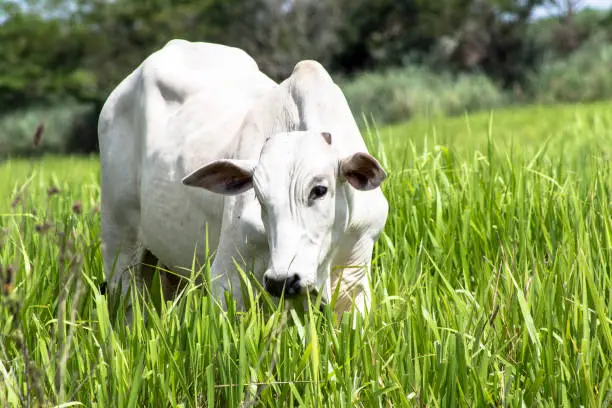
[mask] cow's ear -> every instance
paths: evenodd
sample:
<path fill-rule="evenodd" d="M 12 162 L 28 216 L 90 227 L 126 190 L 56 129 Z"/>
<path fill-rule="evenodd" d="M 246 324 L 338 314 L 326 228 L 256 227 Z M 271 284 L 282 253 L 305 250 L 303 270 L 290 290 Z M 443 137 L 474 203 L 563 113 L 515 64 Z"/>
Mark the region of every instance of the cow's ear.
<path fill-rule="evenodd" d="M 203 188 L 215 193 L 227 195 L 236 195 L 252 188 L 252 181 L 253 173 L 256 163 L 248 160 L 235 160 L 221 159 L 208 164 L 200 168 L 183 178 L 182 183 L 185 185 Z"/>
<path fill-rule="evenodd" d="M 367 153 L 362 152 L 358 152 L 340 161 L 340 175 L 355 188 L 362 191 L 371 190 L 378 187 L 386 179 L 386 174 L 376 159 Z"/>

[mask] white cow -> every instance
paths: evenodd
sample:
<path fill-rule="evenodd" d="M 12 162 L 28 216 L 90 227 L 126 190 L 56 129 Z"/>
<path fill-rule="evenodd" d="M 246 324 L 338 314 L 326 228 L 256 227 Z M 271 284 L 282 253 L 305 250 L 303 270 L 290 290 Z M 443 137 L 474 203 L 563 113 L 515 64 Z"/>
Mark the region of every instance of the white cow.
<path fill-rule="evenodd" d="M 345 98 L 324 68 L 314 60 L 297 63 L 291 76 L 279 85 L 259 71 L 256 61 L 239 49 L 213 44 L 173 40 L 150 56 L 111 93 L 102 110 L 98 126 L 101 164 L 101 212 L 104 267 L 110 293 L 125 294 L 130 286 L 132 272 L 140 289 L 149 282 L 153 272 L 142 265 L 160 262 L 178 274 L 189 276 L 194 259 L 204 265 L 207 245 L 213 258 L 211 272 L 214 295 L 223 303 L 223 291 L 230 291 L 240 306 L 242 302 L 237 264 L 254 275 L 272 295 L 289 297 L 319 291 L 326 302 L 339 285 L 338 312 L 349 309 L 352 301 L 360 312 L 368 307 L 370 299 L 368 277 L 373 247 L 386 221 L 389 206 L 378 185 L 387 177 L 378 162 L 369 154 Z M 131 305 L 126 314 L 131 320 Z"/>

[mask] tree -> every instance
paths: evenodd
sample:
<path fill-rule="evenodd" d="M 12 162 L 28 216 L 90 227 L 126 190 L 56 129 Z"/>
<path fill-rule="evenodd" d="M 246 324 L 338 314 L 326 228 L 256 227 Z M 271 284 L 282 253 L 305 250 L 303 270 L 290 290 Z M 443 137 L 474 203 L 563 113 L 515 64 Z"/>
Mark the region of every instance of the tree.
<path fill-rule="evenodd" d="M 294 0 L 290 2 L 283 0 L 233 0 L 232 5 L 227 10 L 226 20 L 228 29 L 220 35 L 211 37 L 213 41 L 225 42 L 243 49 L 253 56 L 262 70 L 275 79 L 279 80 L 288 76 L 296 63 L 303 59 L 315 59 L 328 67 L 339 50 L 338 27 L 341 17 L 340 3 L 335 0 Z"/>
<path fill-rule="evenodd" d="M 548 0 L 472 0 L 463 16 L 460 26 L 450 36 L 446 36 L 446 41 L 450 44 L 442 57 L 442 63 L 447 62 L 456 70 L 478 70 L 483 71 L 508 87 L 524 81 L 528 72 L 536 67 L 537 59 L 537 52 L 533 39 L 526 34 L 534 9 Z"/>
<path fill-rule="evenodd" d="M 77 98 L 84 97 L 91 92 L 92 78 L 79 66 L 86 50 L 81 43 L 77 33 L 64 26 L 60 20 L 48 19 L 15 8 L 0 27 L 0 52 L 3 57 L 0 61 L 0 108 L 4 111 L 34 104 L 42 104 L 59 99 L 73 97 Z"/>

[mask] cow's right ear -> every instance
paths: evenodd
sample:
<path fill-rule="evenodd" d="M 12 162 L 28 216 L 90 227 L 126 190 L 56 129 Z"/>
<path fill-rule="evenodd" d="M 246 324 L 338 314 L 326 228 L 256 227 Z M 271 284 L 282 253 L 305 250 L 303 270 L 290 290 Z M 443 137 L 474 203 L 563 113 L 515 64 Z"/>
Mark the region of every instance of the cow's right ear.
<path fill-rule="evenodd" d="M 222 159 L 210 163 L 200 168 L 183 178 L 182 182 L 184 185 L 203 188 L 215 193 L 227 195 L 236 195 L 248 190 L 253 186 L 252 178 L 256 163 L 249 160 L 236 160 Z"/>

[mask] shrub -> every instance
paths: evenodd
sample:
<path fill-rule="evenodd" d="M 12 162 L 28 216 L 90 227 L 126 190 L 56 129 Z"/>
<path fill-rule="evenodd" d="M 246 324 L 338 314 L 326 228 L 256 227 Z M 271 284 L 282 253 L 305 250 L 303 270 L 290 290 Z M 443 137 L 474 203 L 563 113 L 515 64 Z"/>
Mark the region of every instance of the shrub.
<path fill-rule="evenodd" d="M 530 93 L 535 100 L 543 103 L 566 102 L 585 102 L 612 98 L 612 43 L 606 41 L 605 36 L 597 36 L 586 43 L 567 58 L 551 60 L 543 64 L 538 72 L 532 75 L 529 82 Z"/>
<path fill-rule="evenodd" d="M 361 74 L 350 81 L 342 81 L 341 86 L 353 111 L 356 116 L 363 114 L 371 116 L 379 123 L 390 123 L 404 121 L 414 116 L 431 115 L 453 115 L 465 112 L 496 107 L 506 104 L 508 99 L 504 92 L 483 74 L 465 74 L 453 75 L 446 73 L 435 73 L 423 67 L 409 66 L 380 73 L 373 72 Z"/>
<path fill-rule="evenodd" d="M 15 111 L 0 116 L 0 156 L 17 155 L 29 155 L 46 152 L 59 153 L 68 153 L 87 150 L 77 144 L 81 140 L 80 133 L 84 132 L 84 122 L 93 116 L 97 116 L 93 105 L 86 104 L 67 103 L 53 106 L 33 108 Z M 34 147 L 33 139 L 39 125 L 43 126 L 42 138 L 39 147 Z M 91 128 L 86 138 L 91 140 Z"/>

